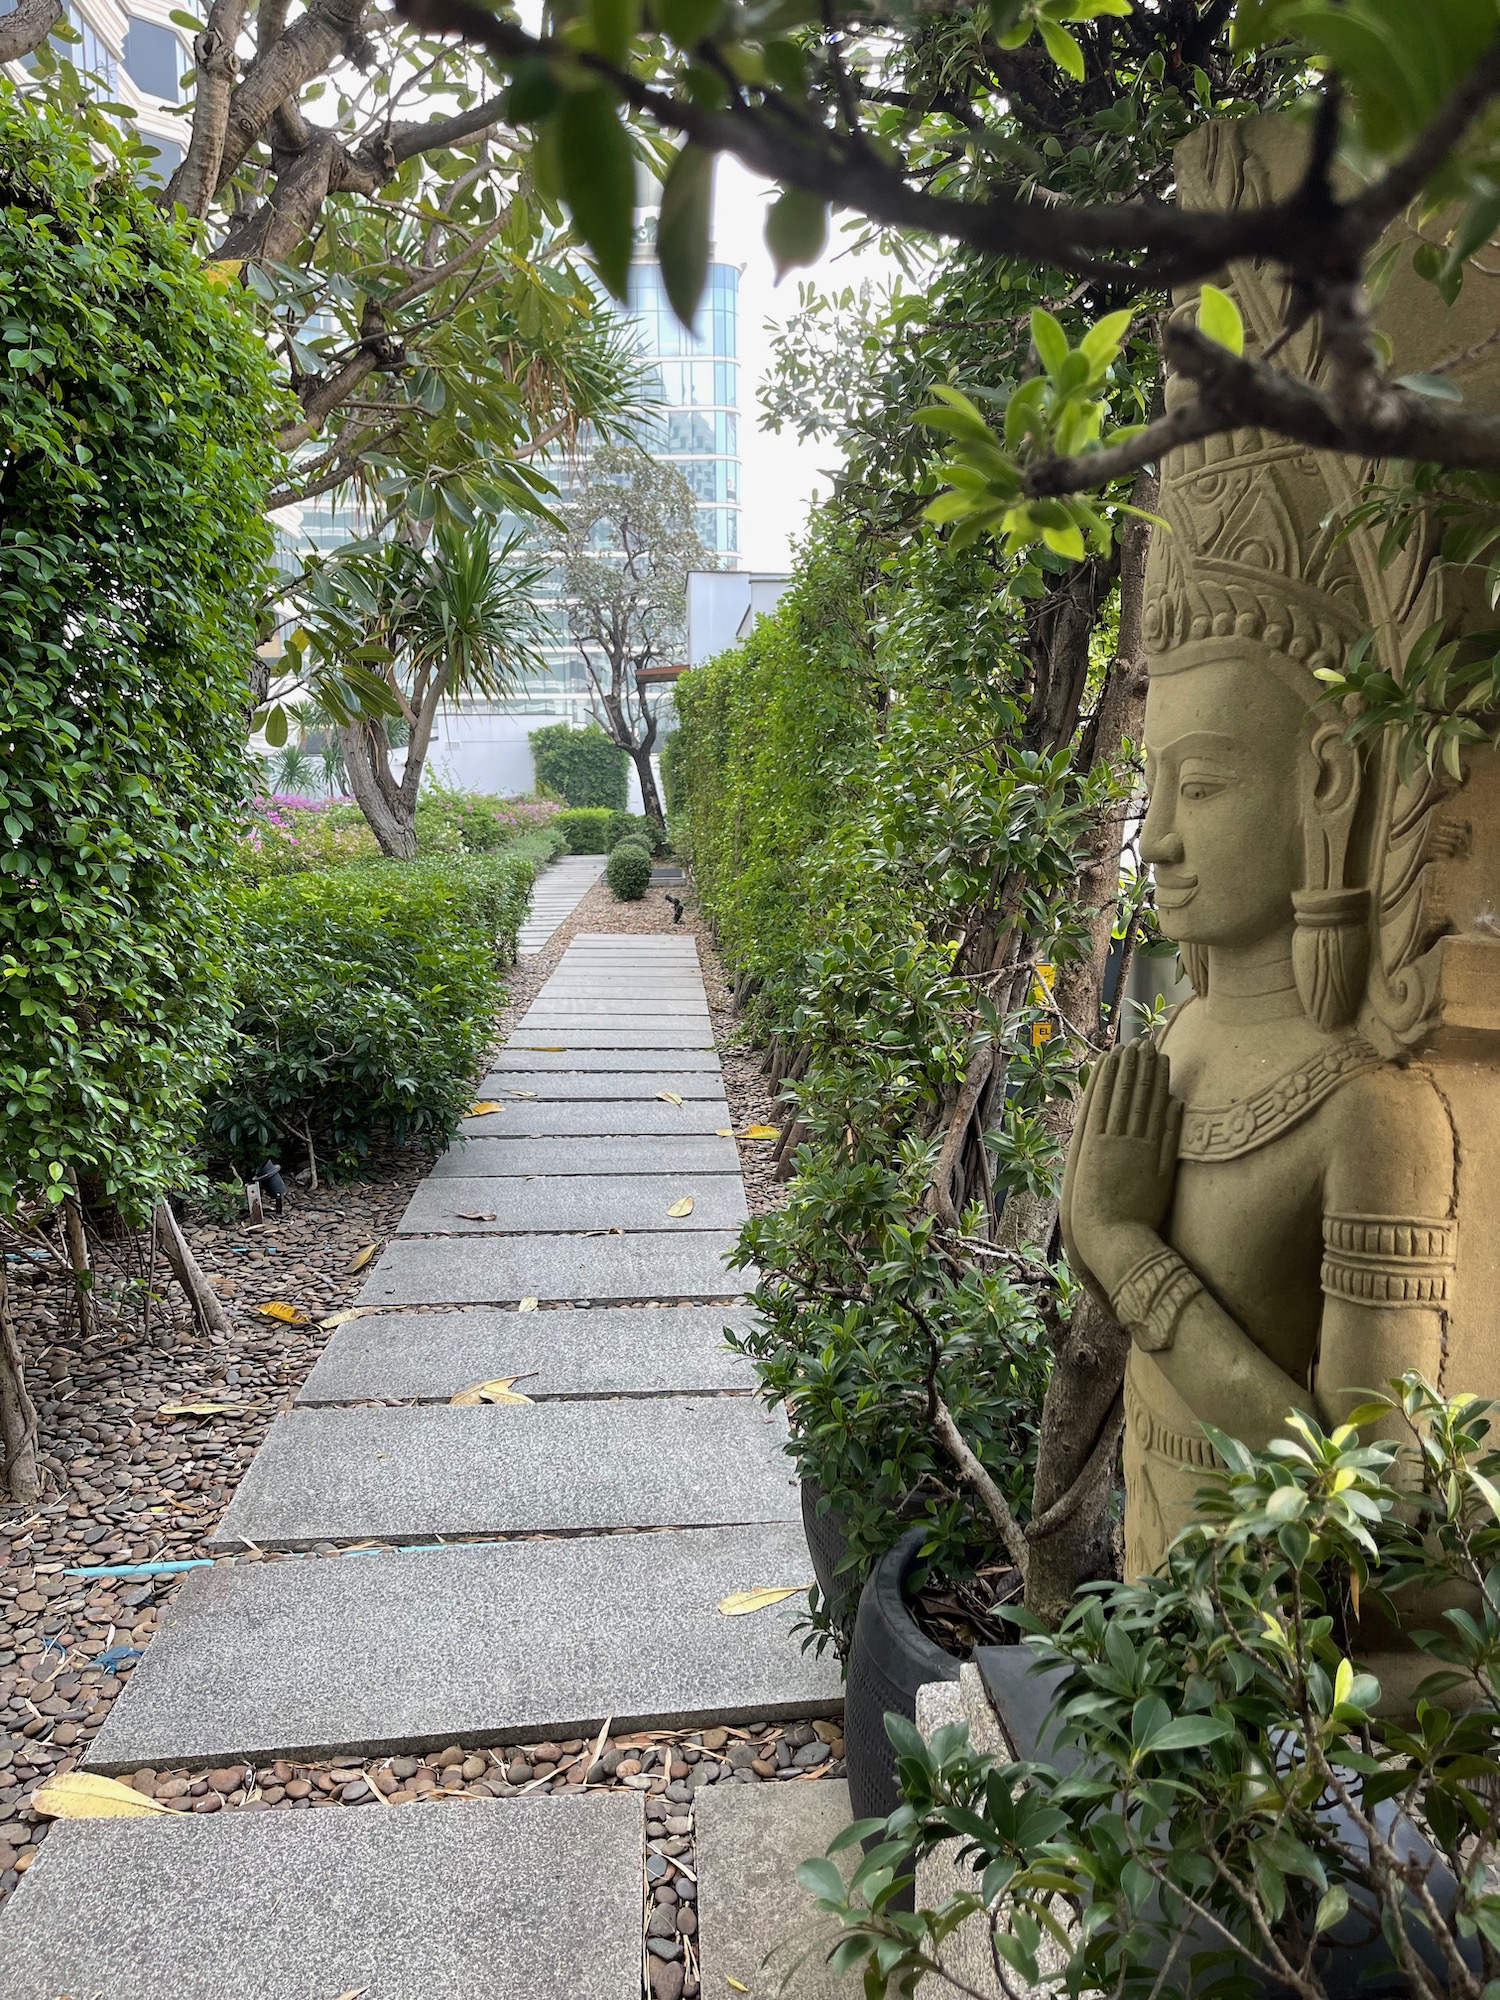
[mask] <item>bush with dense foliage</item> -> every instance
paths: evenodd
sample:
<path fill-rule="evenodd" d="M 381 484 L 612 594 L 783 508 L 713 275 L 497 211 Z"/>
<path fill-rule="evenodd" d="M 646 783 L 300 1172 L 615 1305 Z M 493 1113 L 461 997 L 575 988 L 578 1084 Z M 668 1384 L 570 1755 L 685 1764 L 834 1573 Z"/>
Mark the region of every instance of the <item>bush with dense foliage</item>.
<path fill-rule="evenodd" d="M 235 857 L 237 872 L 254 879 L 382 859 L 379 846 L 359 806 L 352 800 L 310 798 L 294 794 L 256 797 L 247 831 L 238 845 Z M 520 839 L 550 841 L 553 853 L 567 851 L 557 825 L 563 815 L 553 801 L 503 798 L 433 786 L 420 795 L 414 817 L 423 858 L 502 852 Z"/>
<path fill-rule="evenodd" d="M 628 793 L 628 759 L 625 750 L 617 744 L 593 721 L 580 730 L 563 721 L 531 732 L 530 739 L 537 787 L 560 798 L 570 807 L 624 810 Z"/>
<path fill-rule="evenodd" d="M 234 891 L 233 908 L 238 929 L 236 1014 L 227 1070 L 210 1094 L 206 1125 L 215 1162 L 251 1172 L 266 1159 L 314 1152 L 320 1160 L 364 1153 L 377 1135 L 438 1141 L 453 1131 L 469 1100 L 503 994 L 501 970 L 511 962 L 537 868 L 551 858 L 553 839 L 545 832 L 521 838 L 497 855 L 442 857 L 295 873 Z"/>
<path fill-rule="evenodd" d="M 262 511 L 272 456 L 271 364 L 234 291 L 205 276 L 190 235 L 77 120 L 18 97 L 0 81 L 0 404 L 6 447 L 0 586 L 6 669 L 0 695 L 0 819 L 5 829 L 0 900 L 0 1208 L 43 1193 L 57 1196 L 67 1173 L 136 1214 L 188 1176 L 200 1095 L 222 1050 L 230 1006 L 219 893 L 245 795 L 244 737 L 259 588 L 270 576 L 271 539 Z"/>
<path fill-rule="evenodd" d="M 611 852 L 605 870 L 607 883 L 617 899 L 623 901 L 642 900 L 649 885 L 652 865 L 650 853 L 633 839 L 623 842 Z"/>
<path fill-rule="evenodd" d="M 646 816 L 623 811 L 610 814 L 606 838 L 607 850 L 611 851 L 623 841 L 634 840 L 654 856 L 665 854 L 669 850 L 665 832 Z"/>
<path fill-rule="evenodd" d="M 1083 1595 L 1054 1636 L 1027 1620 L 1039 1661 L 1059 1672 L 1044 1758 L 1065 1747 L 1070 1768 L 976 1755 L 961 1723 L 938 1729 L 929 1745 L 904 1718 L 889 1718 L 905 1802 L 888 1822 L 861 1821 L 835 1844 L 869 1843 L 849 1887 L 828 1860 L 804 1864 L 800 1879 L 846 1928 L 834 1966 L 863 1967 L 870 2000 L 940 1987 L 957 1925 L 976 1927 L 1009 1991 L 1122 1994 L 1129 2000 L 1239 2000 L 1250 1991 L 1294 1992 L 1309 2000 L 1360 1990 L 1480 1999 L 1500 1975 L 1500 1507 L 1492 1405 L 1462 1395 L 1447 1402 L 1413 1374 L 1355 1416 L 1393 1430 L 1403 1445 L 1364 1442 L 1353 1423 L 1328 1435 L 1298 1413 L 1264 1454 L 1214 1435 L 1225 1464 L 1160 1574 Z M 1383 1705 L 1380 1680 L 1358 1663 L 1376 1648 L 1387 1603 L 1426 1629 L 1408 1667 L 1429 1670 L 1421 1698 Z M 936 1909 L 900 1909 L 915 1859 L 953 1840 L 973 1879 Z"/>
<path fill-rule="evenodd" d="M 577 808 L 569 807 L 560 812 L 555 824 L 567 841 L 567 851 L 572 854 L 603 854 L 607 852 L 607 831 L 614 815 L 612 809 L 599 807 Z"/>

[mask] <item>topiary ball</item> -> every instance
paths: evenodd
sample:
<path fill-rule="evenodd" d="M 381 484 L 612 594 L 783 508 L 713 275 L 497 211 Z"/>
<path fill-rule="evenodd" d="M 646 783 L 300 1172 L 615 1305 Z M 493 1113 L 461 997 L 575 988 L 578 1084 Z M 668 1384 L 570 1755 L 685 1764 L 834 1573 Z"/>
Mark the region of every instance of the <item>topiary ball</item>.
<path fill-rule="evenodd" d="M 617 900 L 638 901 L 644 897 L 651 875 L 651 857 L 645 848 L 632 841 L 627 841 L 616 847 L 610 855 L 606 867 L 606 879 Z"/>

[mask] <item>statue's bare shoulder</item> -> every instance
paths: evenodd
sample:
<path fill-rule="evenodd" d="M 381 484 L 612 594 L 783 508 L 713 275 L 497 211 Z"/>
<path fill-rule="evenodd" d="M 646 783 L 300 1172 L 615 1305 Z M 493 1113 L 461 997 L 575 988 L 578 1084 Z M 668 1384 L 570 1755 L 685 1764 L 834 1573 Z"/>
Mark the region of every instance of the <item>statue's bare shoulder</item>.
<path fill-rule="evenodd" d="M 1452 1125 L 1443 1098 L 1429 1072 L 1422 1065 L 1387 1062 L 1349 1078 L 1326 1108 L 1330 1141 L 1324 1203 L 1328 1213 L 1393 1217 L 1445 1217 L 1450 1214 L 1455 1190 L 1455 1145 Z"/>

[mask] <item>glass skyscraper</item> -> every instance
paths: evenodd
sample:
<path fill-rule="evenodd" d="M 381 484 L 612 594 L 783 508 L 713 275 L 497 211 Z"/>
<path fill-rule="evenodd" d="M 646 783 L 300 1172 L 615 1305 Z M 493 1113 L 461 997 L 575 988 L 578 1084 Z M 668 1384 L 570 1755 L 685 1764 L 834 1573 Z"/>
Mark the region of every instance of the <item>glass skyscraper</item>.
<path fill-rule="evenodd" d="M 656 456 L 678 466 L 699 499 L 698 524 L 705 546 L 717 553 L 723 566 L 737 567 L 739 550 L 738 365 L 737 351 L 739 267 L 721 262 L 712 263 L 695 329 L 683 328 L 668 302 L 659 266 L 649 254 L 632 264 L 625 317 L 638 331 L 639 349 L 662 407 L 643 440 Z"/>

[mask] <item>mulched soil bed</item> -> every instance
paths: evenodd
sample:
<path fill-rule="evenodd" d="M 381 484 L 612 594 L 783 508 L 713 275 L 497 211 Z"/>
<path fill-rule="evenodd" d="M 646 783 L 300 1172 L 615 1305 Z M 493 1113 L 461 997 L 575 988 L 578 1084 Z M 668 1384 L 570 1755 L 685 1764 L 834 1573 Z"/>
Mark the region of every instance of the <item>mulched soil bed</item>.
<path fill-rule="evenodd" d="M 100 1333 L 83 1341 L 63 1269 L 14 1249 L 6 1269 L 40 1424 L 45 1496 L 31 1508 L 0 1507 L 0 1899 L 33 1861 L 49 1824 L 28 1805 L 37 1784 L 76 1767 L 175 1593 L 179 1578 L 92 1579 L 66 1572 L 79 1566 L 195 1559 L 275 1415 L 286 1410 L 329 1334 L 314 1322 L 347 1307 L 362 1284 L 369 1246 L 384 1246 L 433 1157 L 425 1148 L 390 1149 L 371 1157 L 362 1181 L 314 1189 L 290 1179 L 285 1215 L 257 1226 L 190 1216 L 184 1231 L 231 1315 L 232 1334 L 207 1341 L 195 1331 L 178 1290 L 159 1265 L 149 1336 L 123 1290 L 140 1242 L 99 1246 Z M 842 1739 L 821 1722 L 614 1737 L 593 1774 L 581 1767 L 592 1745 L 572 1742 L 505 1752 L 454 1745 L 437 1756 L 138 1774 L 131 1782 L 178 1811 L 305 1809 L 580 1788 L 606 1782 L 645 1791 L 652 1827 L 644 1892 L 647 1939 L 643 1972 L 654 2000 L 690 1999 L 696 1988 L 690 1793 L 711 1767 L 721 1782 L 804 1782 L 842 1774 Z M 639 904 L 619 904 L 601 883 L 542 950 L 513 969 L 497 1047 L 578 931 L 696 936 L 735 1129 L 777 1121 L 756 1053 L 740 1043 L 725 981 L 688 889 L 680 927 L 658 888 Z M 784 1189 L 770 1177 L 769 1143 L 739 1139 L 751 1211 L 779 1205 Z M 310 1323 L 288 1327 L 260 1314 L 271 1300 L 293 1305 Z M 164 1404 L 229 1403 L 213 1414 L 160 1415 Z M 544 1751 L 559 1752 L 549 1774 Z"/>

